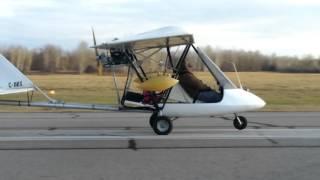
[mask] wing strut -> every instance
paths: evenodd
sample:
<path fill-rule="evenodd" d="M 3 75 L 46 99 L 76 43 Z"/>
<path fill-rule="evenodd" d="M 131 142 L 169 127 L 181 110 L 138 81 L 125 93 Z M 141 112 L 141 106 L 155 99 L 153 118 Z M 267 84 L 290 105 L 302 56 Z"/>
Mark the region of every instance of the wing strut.
<path fill-rule="evenodd" d="M 56 102 L 58 101 L 50 97 L 36 85 L 34 84 L 33 84 L 35 89 L 41 93 L 41 94 L 51 102 Z"/>
<path fill-rule="evenodd" d="M 115 72 L 114 65 L 111 65 L 111 68 L 113 76 L 113 80 L 116 91 L 118 105 L 120 108 L 120 97 L 119 90 L 116 78 Z"/>

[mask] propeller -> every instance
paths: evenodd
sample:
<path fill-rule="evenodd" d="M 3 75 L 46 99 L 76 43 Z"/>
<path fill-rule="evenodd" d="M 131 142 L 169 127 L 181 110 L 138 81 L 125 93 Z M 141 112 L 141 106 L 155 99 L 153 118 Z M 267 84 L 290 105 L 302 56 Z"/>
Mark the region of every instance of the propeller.
<path fill-rule="evenodd" d="M 101 58 L 98 52 L 97 43 L 96 44 L 96 39 L 93 27 L 91 28 L 92 30 L 93 40 L 95 53 L 97 62 L 97 73 L 99 76 L 103 75 L 103 67 L 101 62 Z"/>
<path fill-rule="evenodd" d="M 128 64 L 129 61 L 128 58 L 122 50 L 118 49 L 111 48 L 109 49 L 109 53 L 103 53 L 99 54 L 97 46 L 96 39 L 93 27 L 92 28 L 92 32 L 94 47 L 97 63 L 97 74 L 99 75 L 103 75 L 103 69 L 111 67 L 113 65 Z"/>

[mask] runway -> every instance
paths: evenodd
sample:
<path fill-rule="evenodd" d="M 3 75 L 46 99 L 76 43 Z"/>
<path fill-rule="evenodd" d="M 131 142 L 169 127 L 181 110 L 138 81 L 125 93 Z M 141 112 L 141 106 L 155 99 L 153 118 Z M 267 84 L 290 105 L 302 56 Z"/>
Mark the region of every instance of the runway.
<path fill-rule="evenodd" d="M 189 148 L 258 147 L 320 147 L 320 113 L 248 113 L 243 115 L 247 117 L 249 122 L 248 128 L 241 131 L 234 129 L 231 121 L 232 116 L 219 117 L 213 118 L 182 118 L 174 121 L 174 128 L 172 133 L 167 136 L 159 136 L 154 134 L 148 123 L 148 114 L 128 113 L 22 113 L 0 113 L 0 149 L 107 149 L 143 149 L 166 148 Z"/>
<path fill-rule="evenodd" d="M 174 128 L 171 134 L 167 136 L 159 136 L 154 134 L 148 124 L 148 114 L 105 113 L 0 113 L 0 173 L 2 179 L 11 180 L 21 179 L 25 180 L 48 179 L 82 180 L 92 179 L 96 180 L 113 179 L 203 179 L 302 179 L 318 179 L 320 163 L 320 112 L 267 112 L 247 113 L 241 114 L 248 118 L 249 124 L 247 129 L 241 131 L 234 129 L 231 120 L 232 116 L 220 118 L 184 118 L 173 121 Z"/>

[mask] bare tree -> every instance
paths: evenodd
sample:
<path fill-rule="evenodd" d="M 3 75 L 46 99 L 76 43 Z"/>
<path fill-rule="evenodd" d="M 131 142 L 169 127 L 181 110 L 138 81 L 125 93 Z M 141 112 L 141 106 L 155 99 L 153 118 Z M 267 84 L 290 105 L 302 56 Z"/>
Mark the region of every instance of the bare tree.
<path fill-rule="evenodd" d="M 43 51 L 42 56 L 43 54 L 43 70 L 47 72 L 51 72 L 52 73 L 57 72 L 60 63 L 62 51 L 59 47 L 52 45 L 46 45 L 42 51 Z"/>
<path fill-rule="evenodd" d="M 88 44 L 85 42 L 80 42 L 77 49 L 73 52 L 77 60 L 78 68 L 79 69 L 77 69 L 79 73 L 85 73 L 89 68 L 94 68 L 96 64 L 95 56 L 94 51 L 88 48 Z"/>

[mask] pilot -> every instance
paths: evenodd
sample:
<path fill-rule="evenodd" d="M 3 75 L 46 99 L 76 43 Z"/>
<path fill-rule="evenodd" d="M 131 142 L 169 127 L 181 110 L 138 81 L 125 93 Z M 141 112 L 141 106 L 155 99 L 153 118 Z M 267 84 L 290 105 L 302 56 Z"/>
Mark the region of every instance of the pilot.
<path fill-rule="evenodd" d="M 212 89 L 200 80 L 186 67 L 186 63 L 184 61 L 181 65 L 179 72 L 179 82 L 182 87 L 187 93 L 188 95 L 194 99 L 194 101 L 199 100 L 199 101 L 208 103 L 219 102 L 221 99 L 221 94 Z"/>

